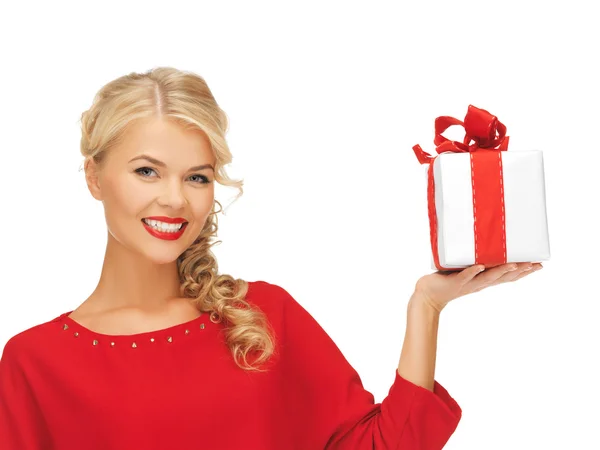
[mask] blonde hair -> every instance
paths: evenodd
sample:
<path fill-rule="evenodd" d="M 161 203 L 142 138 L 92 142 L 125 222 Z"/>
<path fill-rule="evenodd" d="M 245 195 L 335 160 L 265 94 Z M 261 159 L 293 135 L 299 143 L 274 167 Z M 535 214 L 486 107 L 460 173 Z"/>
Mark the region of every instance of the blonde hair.
<path fill-rule="evenodd" d="M 239 193 L 234 200 L 243 194 L 243 180 L 231 180 L 223 167 L 232 161 L 232 156 L 225 138 L 228 127 L 227 116 L 217 103 L 205 80 L 196 74 L 169 67 L 158 67 L 143 73 L 131 73 L 109 82 L 98 91 L 90 108 L 82 113 L 80 150 L 86 161 L 90 159 L 101 165 L 109 150 L 119 143 L 130 125 L 136 120 L 151 117 L 165 117 L 188 129 L 198 129 L 206 133 L 216 157 L 215 180 L 222 185 L 238 188 Z M 177 260 L 180 280 L 180 295 L 192 299 L 200 311 L 208 313 L 218 321 L 225 319 L 225 339 L 236 364 L 242 369 L 263 372 L 258 366 L 266 362 L 274 352 L 274 339 L 271 326 L 261 309 L 252 307 L 245 299 L 248 288 L 248 282 L 225 274 L 218 274 L 218 264 L 210 248 L 221 241 L 210 242 L 218 229 L 217 213 L 223 211 L 220 203 L 215 198 L 215 204 L 199 236 L 193 243 Z M 254 364 L 248 362 L 249 354 L 255 355 Z M 222 209 L 214 211 L 217 203 Z"/>

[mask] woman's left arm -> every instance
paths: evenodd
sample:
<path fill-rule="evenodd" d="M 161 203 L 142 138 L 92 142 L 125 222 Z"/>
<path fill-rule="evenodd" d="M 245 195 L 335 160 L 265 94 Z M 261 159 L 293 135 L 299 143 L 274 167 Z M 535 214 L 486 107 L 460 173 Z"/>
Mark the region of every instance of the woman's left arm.
<path fill-rule="evenodd" d="M 440 312 L 428 306 L 420 292 L 415 291 L 408 302 L 406 330 L 398 368 L 399 375 L 409 381 L 430 391 L 434 392 L 434 383 L 437 343 Z"/>
<path fill-rule="evenodd" d="M 500 265 L 487 269 L 481 265 L 471 266 L 459 272 L 447 273 L 439 271 L 420 278 L 416 284 L 415 290 L 408 303 L 406 332 L 398 368 L 399 375 L 409 381 L 430 391 L 434 392 L 434 383 L 438 328 L 441 311 L 454 299 L 473 293 L 494 285 L 516 281 L 543 267 L 540 263 L 511 263 Z"/>

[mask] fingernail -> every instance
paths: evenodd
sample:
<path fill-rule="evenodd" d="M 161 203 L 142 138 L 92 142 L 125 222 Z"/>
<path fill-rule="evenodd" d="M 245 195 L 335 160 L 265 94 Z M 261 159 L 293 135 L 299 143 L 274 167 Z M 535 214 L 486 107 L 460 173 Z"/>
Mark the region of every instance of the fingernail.
<path fill-rule="evenodd" d="M 513 271 L 517 269 L 517 266 L 515 265 L 511 266 L 510 266 L 508 270 L 511 271 Z"/>
<path fill-rule="evenodd" d="M 528 271 L 533 269 L 533 266 L 529 266 L 525 268 L 524 271 Z"/>

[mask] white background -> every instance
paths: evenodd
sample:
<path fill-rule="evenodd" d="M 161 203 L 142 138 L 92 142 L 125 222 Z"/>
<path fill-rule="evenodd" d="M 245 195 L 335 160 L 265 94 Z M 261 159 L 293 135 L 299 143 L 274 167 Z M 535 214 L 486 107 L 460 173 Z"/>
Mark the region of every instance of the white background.
<path fill-rule="evenodd" d="M 79 150 L 79 117 L 102 84 L 127 73 L 166 64 L 203 75 L 231 122 L 227 137 L 235 159 L 228 173 L 245 179 L 245 194 L 219 218 L 221 244 L 214 247 L 221 272 L 251 280 L 265 280 L 284 287 L 321 323 L 360 374 L 365 386 L 380 403 L 393 381 L 404 335 L 406 305 L 418 278 L 430 272 L 429 231 L 422 169 L 410 147 L 419 142 L 431 154 L 434 117 L 448 115 L 463 119 L 468 103 L 489 110 L 507 125 L 511 151 L 534 149 L 544 151 L 548 219 L 552 259 L 539 271 L 518 282 L 491 288 L 454 301 L 441 313 L 436 378 L 463 407 L 463 419 L 445 449 L 600 449 L 600 438 L 594 431 L 599 420 L 598 325 L 597 222 L 593 220 L 597 201 L 599 101 L 598 26 L 591 2 L 521 2 L 496 2 L 346 2 L 122 2 L 12 2 L 1 7 L 0 193 L 1 197 L 0 347 L 16 333 L 77 307 L 97 286 L 107 235 L 101 203 L 94 200 L 85 186 Z M 238 191 L 221 187 L 216 196 L 225 205 Z"/>

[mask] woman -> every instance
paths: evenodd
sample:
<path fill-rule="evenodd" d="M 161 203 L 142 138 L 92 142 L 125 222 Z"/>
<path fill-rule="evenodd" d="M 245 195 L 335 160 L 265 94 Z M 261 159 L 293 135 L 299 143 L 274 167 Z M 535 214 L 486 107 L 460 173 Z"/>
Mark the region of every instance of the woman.
<path fill-rule="evenodd" d="M 505 264 L 481 272 L 478 265 L 453 273 L 436 273 L 421 277 L 408 304 L 406 335 L 399 364 L 389 394 L 379 405 L 363 386 L 357 373 L 319 324 L 283 287 L 263 281 L 245 281 L 220 273 L 211 247 L 218 228 L 214 181 L 242 190 L 242 182 L 230 179 L 223 169 L 232 159 L 225 137 L 228 121 L 202 77 L 166 67 L 140 74 L 133 73 L 110 82 L 98 92 L 90 109 L 82 114 L 82 150 L 87 185 L 93 197 L 104 205 L 109 240 L 97 289 L 77 308 L 13 336 L 4 348 L 0 366 L 0 448 L 4 450 L 197 449 L 442 449 L 462 418 L 460 406 L 434 378 L 437 331 L 440 313 L 451 300 L 496 284 L 513 281 L 533 272 L 531 264 Z"/>

